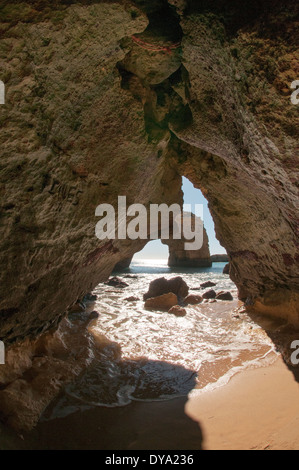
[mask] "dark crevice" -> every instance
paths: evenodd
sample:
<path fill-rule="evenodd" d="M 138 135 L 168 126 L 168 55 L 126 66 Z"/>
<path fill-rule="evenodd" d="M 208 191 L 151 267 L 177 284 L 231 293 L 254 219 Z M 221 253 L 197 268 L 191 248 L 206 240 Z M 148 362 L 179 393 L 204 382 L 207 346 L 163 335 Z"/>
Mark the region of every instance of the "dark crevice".
<path fill-rule="evenodd" d="M 130 90 L 130 84 L 131 80 L 134 76 L 134 74 L 132 72 L 128 71 L 123 67 L 121 63 L 118 63 L 116 67 L 121 77 L 121 85 L 122 89 L 126 90 Z M 136 99 L 137 97 L 139 95 L 136 95 Z"/>
<path fill-rule="evenodd" d="M 136 6 L 146 13 L 149 21 L 148 27 L 146 29 L 142 34 L 143 39 L 144 37 L 162 39 L 172 42 L 178 42 L 182 40 L 183 32 L 180 23 L 180 18 L 176 12 L 175 8 L 171 7 L 166 0 L 155 0 L 150 2 L 146 0 L 135 0 L 134 2 Z"/>
<path fill-rule="evenodd" d="M 184 103 L 183 100 L 173 88 L 182 84 L 186 95 L 189 95 L 188 90 L 187 71 L 183 66 L 166 80 L 162 84 L 151 86 L 142 84 L 139 78 L 132 73 L 127 71 L 119 63 L 117 67 L 122 79 L 121 84 L 122 88 L 131 92 L 134 98 L 140 102 L 142 101 L 142 97 L 139 92 L 139 89 L 136 83 L 147 89 L 147 98 L 144 107 L 144 112 L 145 130 L 148 136 L 149 142 L 158 143 L 164 136 L 166 131 L 172 130 L 177 133 L 188 127 L 192 124 L 193 120 L 192 112 L 188 103 Z"/>
<path fill-rule="evenodd" d="M 170 11 L 162 11 L 149 16 L 149 24 L 147 28 L 144 33 L 151 36 L 162 37 L 172 42 L 181 41 L 183 34 L 181 27 L 176 16 L 170 14 Z"/>
<path fill-rule="evenodd" d="M 9 308 L 7 309 L 1 309 L 0 312 L 0 320 L 3 321 L 8 319 L 20 311 L 19 310 L 18 308 Z"/>
<path fill-rule="evenodd" d="M 143 103 L 144 114 L 145 130 L 148 136 L 150 142 L 157 143 L 165 137 L 165 133 L 173 129 L 175 133 L 189 126 L 193 120 L 192 113 L 187 101 L 190 95 L 189 90 L 190 85 L 188 73 L 184 66 L 179 61 L 177 70 L 173 71 L 173 65 L 170 60 L 169 69 L 169 76 L 161 83 L 153 85 L 148 77 L 142 78 L 144 71 L 140 71 L 140 77 L 138 77 L 139 70 L 133 67 L 132 71 L 127 70 L 127 63 L 126 59 L 116 65 L 121 78 L 121 87 L 126 90 L 130 91 L 135 100 Z M 145 31 L 137 35 L 145 42 L 162 45 L 179 44 L 182 38 L 183 34 L 180 24 L 180 18 L 176 12 L 175 8 L 171 7 L 166 0 L 155 0 L 151 2 L 140 0 L 135 1 L 136 6 L 145 12 L 148 18 L 149 22 L 148 26 Z M 166 58 L 170 54 L 175 54 L 175 51 L 164 52 Z M 133 63 L 135 64 L 136 49 L 134 50 Z M 126 58 L 131 58 L 132 51 L 127 54 Z M 175 90 L 178 86 L 180 89 L 180 94 Z M 140 51 L 141 57 L 144 52 L 141 47 Z M 185 94 L 185 99 L 180 95 Z"/>
<path fill-rule="evenodd" d="M 295 18 L 298 13 L 298 4 L 297 0 L 289 0 L 287 3 L 280 0 L 252 0 L 248 2 L 243 2 L 239 0 L 188 0 L 185 15 L 198 14 L 204 14 L 207 18 L 211 15 L 216 15 L 219 20 L 224 24 L 228 35 L 235 35 L 237 31 L 243 28 L 250 28 L 259 18 L 259 24 L 258 29 L 261 36 L 267 37 L 271 36 L 275 37 L 284 35 L 288 33 L 287 22 L 288 18 Z M 268 20 L 271 15 L 275 20 L 274 21 Z M 279 27 L 276 26 L 279 22 Z"/>
<path fill-rule="evenodd" d="M 140 71 L 140 77 L 138 77 L 138 67 L 132 67 L 132 71 L 127 70 L 130 59 L 136 64 L 135 56 L 131 57 L 131 50 L 126 57 L 129 61 L 124 60 L 116 65 L 120 74 L 122 88 L 130 91 L 135 99 L 143 103 L 145 128 L 150 143 L 157 143 L 164 138 L 166 132 L 179 132 L 192 124 L 193 118 L 189 104 L 190 94 L 189 90 L 190 86 L 189 75 L 186 69 L 179 61 L 177 70 L 173 71 L 173 63 L 169 62 L 169 76 L 158 84 L 151 84 L 153 78 L 149 75 L 143 79 L 144 70 Z M 180 18 L 175 9 L 168 4 L 167 0 L 159 0 L 148 3 L 141 0 L 134 3 L 147 14 L 149 24 L 145 31 L 138 35 L 145 43 L 166 46 L 180 44 L 183 34 L 180 24 Z M 163 52 L 167 55 L 177 53 L 172 50 Z M 141 48 L 140 55 L 145 54 Z"/>

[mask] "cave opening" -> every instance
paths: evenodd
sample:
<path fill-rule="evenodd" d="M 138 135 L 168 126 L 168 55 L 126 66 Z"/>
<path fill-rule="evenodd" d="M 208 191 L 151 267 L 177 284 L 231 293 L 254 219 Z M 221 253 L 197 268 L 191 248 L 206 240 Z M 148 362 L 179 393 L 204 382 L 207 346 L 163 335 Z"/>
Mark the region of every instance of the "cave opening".
<path fill-rule="evenodd" d="M 30 410 L 20 402 L 27 389 L 31 416 L 45 408 L 46 400 L 39 392 L 54 393 L 88 361 L 88 341 L 82 345 L 76 338 L 73 327 L 68 342 L 58 344 L 53 373 L 45 355 L 48 345 L 39 340 L 42 332 L 55 330 L 62 319 L 73 319 L 79 327 L 90 318 L 97 323 L 101 363 L 82 378 L 73 395 L 75 410 L 85 400 L 89 405 L 120 406 L 131 400 L 139 401 L 186 393 L 185 383 L 193 384 L 192 372 L 197 371 L 201 388 L 211 384 L 248 362 L 249 354 L 256 361 L 264 358 L 272 346 L 244 312 L 234 315 L 233 309 L 240 298 L 265 313 L 272 313 L 298 325 L 298 243 L 295 122 L 297 109 L 291 105 L 287 80 L 293 80 L 293 53 L 296 49 L 291 0 L 276 18 L 278 0 L 254 0 L 250 3 L 197 0 L 135 0 L 146 13 L 148 19 L 127 2 L 62 0 L 41 14 L 42 1 L 28 2 L 38 9 L 24 8 L 24 21 L 19 21 L 22 8 L 7 8 L 3 32 L 3 76 L 8 82 L 8 107 L 3 107 L 3 158 L 1 187 L 3 220 L 0 337 L 10 342 L 26 339 L 25 350 L 14 356 L 22 359 L 21 370 L 0 381 L 1 405 L 7 403 L 7 416 L 18 410 L 29 422 Z M 211 254 L 225 253 L 214 232 L 230 252 L 231 278 L 213 267 L 158 269 L 121 271 L 122 282 L 116 287 L 108 284 L 112 268 L 124 256 L 131 258 L 147 241 L 99 240 L 94 237 L 95 206 L 105 202 L 114 205 L 118 195 L 127 195 L 129 200 L 147 205 L 152 201 L 170 204 L 179 200 L 181 175 L 189 176 L 183 179 L 184 204 L 203 202 L 204 221 L 209 237 Z M 146 310 L 143 296 L 152 281 L 163 276 L 181 276 L 189 287 L 192 302 L 203 299 L 199 305 L 187 305 L 186 296 L 180 296 L 176 311 Z M 169 248 L 159 240 L 146 243 L 154 258 L 168 259 Z M 97 299 L 86 312 L 72 312 L 87 295 Z M 185 15 L 180 18 L 170 3 L 190 6 Z M 99 418 L 91 433 L 96 437 L 103 422 Z M 61 362 L 68 352 L 73 362 L 65 368 Z M 27 338 L 35 341 L 26 361 Z M 222 291 L 231 293 L 233 301 L 219 297 Z M 195 196 L 192 183 L 203 190 L 200 197 Z M 172 374 L 184 367 L 178 382 Z M 70 425 L 70 430 L 83 429 L 81 419 L 78 426 Z M 74 341 L 81 347 L 77 352 L 73 349 Z M 287 337 L 283 346 L 290 351 Z M 140 419 L 142 429 L 147 425 Z"/>
<path fill-rule="evenodd" d="M 146 13 L 149 21 L 148 27 L 146 29 L 141 35 L 145 38 L 160 38 L 161 40 L 173 42 L 178 42 L 182 39 L 183 33 L 180 24 L 180 19 L 176 11 L 176 9 L 165 0 L 158 0 L 150 2 L 142 0 L 135 0 L 135 5 Z"/>
<path fill-rule="evenodd" d="M 226 255 L 227 253 L 224 247 L 221 245 L 216 236 L 215 229 L 215 225 L 209 207 L 207 200 L 200 189 L 195 188 L 189 179 L 185 177 L 182 177 L 183 210 L 187 212 L 191 212 L 202 219 L 208 236 L 210 252 L 211 256 L 220 255 Z M 157 240 L 153 240 L 148 242 L 143 249 L 135 253 L 132 260 L 133 263 L 143 261 L 143 263 L 147 261 L 161 261 L 163 265 L 169 258 L 170 253 L 168 246 L 159 239 Z"/>
<path fill-rule="evenodd" d="M 191 205 L 191 208 L 196 204 L 202 205 L 202 209 L 201 213 L 194 213 L 203 219 L 204 225 L 207 231 L 208 236 L 211 255 L 223 254 L 227 253 L 225 249 L 221 244 L 218 239 L 216 235 L 215 224 L 209 207 L 209 203 L 207 199 L 204 195 L 202 191 L 194 186 L 192 182 L 188 178 L 184 177 L 182 179 L 183 183 L 182 185 L 182 189 L 184 196 L 184 205 Z"/>

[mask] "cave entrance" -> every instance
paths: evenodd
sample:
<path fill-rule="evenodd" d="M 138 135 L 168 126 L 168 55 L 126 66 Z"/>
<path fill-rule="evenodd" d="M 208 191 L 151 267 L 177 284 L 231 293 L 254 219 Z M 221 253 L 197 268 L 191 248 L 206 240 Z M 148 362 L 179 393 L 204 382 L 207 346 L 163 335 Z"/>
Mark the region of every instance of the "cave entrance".
<path fill-rule="evenodd" d="M 142 250 L 134 255 L 132 262 L 137 261 L 156 261 L 158 260 L 162 262 L 167 262 L 169 255 L 169 251 L 168 247 L 164 244 L 163 244 L 161 240 L 154 240 L 150 242 L 149 242 Z"/>
<path fill-rule="evenodd" d="M 209 243 L 210 251 L 211 255 L 226 254 L 225 248 L 221 245 L 216 237 L 214 221 L 210 212 L 207 200 L 203 194 L 200 189 L 195 188 L 193 184 L 186 177 L 182 177 L 182 189 L 184 196 L 184 206 L 188 211 L 188 205 L 191 205 L 193 209 L 195 204 L 202 204 L 203 208 L 202 214 L 199 213 L 194 215 L 202 216 L 205 228 L 207 232 Z"/>
<path fill-rule="evenodd" d="M 183 206 L 184 211 L 193 213 L 202 219 L 208 236 L 209 250 L 211 256 L 220 255 L 226 255 L 226 250 L 224 249 L 216 238 L 214 222 L 208 206 L 208 202 L 201 191 L 193 186 L 193 184 L 185 177 L 182 178 Z M 134 254 L 132 261 L 127 260 L 123 263 L 119 263 L 116 270 L 129 267 L 131 263 L 143 263 L 144 266 L 147 261 L 149 265 L 158 264 L 162 266 L 167 265 L 167 260 L 171 263 L 170 254 L 171 256 L 171 251 L 165 242 L 158 240 L 154 240 L 148 242 L 142 250 Z M 202 205 L 201 209 L 196 209 L 196 205 Z M 203 263 L 202 267 L 208 267 L 208 263 Z M 196 264 L 192 265 L 190 263 L 190 267 L 196 267 Z M 175 261 L 171 265 L 175 268 Z"/>

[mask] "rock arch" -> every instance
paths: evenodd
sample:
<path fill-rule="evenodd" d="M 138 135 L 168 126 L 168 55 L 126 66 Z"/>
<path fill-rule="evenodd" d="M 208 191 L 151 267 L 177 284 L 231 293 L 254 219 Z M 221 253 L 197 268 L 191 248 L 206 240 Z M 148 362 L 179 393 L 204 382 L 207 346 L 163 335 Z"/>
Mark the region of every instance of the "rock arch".
<path fill-rule="evenodd" d="M 56 325 L 68 307 L 101 281 L 106 280 L 116 263 L 142 249 L 144 242 L 122 240 L 98 242 L 94 234 L 96 205 L 103 203 L 117 204 L 117 195 L 127 195 L 129 203 L 175 203 L 181 200 L 181 176 L 186 176 L 207 198 L 215 223 L 217 236 L 228 253 L 231 265 L 231 275 L 238 287 L 240 298 L 263 312 L 277 315 L 299 325 L 298 234 L 298 159 L 296 152 L 298 134 L 298 109 L 291 103 L 285 78 L 297 79 L 292 64 L 295 59 L 295 19 L 299 4 L 292 0 L 286 6 L 277 2 L 267 10 L 268 1 L 260 0 L 258 9 L 242 4 L 243 10 L 250 8 L 250 20 L 246 27 L 238 21 L 237 2 L 230 2 L 230 12 L 219 14 L 220 0 L 211 5 L 206 2 L 195 8 L 194 2 L 170 0 L 172 18 L 180 25 L 181 47 L 167 53 L 146 51 L 131 40 L 132 35 L 143 35 L 155 16 L 147 12 L 143 2 L 132 3 L 130 10 L 121 2 L 103 2 L 92 4 L 51 5 L 46 17 L 39 9 L 7 12 L 7 27 L 0 40 L 5 42 L 7 54 L 3 69 L 10 92 L 1 123 L 5 121 L 5 130 L 0 137 L 2 153 L 0 183 L 1 198 L 0 303 L 0 337 L 8 342 L 27 336 L 35 336 Z M 174 41 L 153 23 L 147 38 L 159 45 Z M 152 10 L 168 15 L 169 9 L 163 1 L 150 2 Z"/>
<path fill-rule="evenodd" d="M 161 239 L 162 243 L 168 246 L 169 251 L 168 264 L 169 267 L 188 267 L 192 268 L 201 267 L 212 267 L 212 260 L 210 252 L 208 235 L 201 219 L 193 214 L 184 212 L 184 217 L 191 220 L 187 222 L 188 226 L 192 227 L 192 231 L 194 231 L 194 219 L 197 218 L 198 226 L 202 226 L 202 245 L 200 249 L 196 250 L 185 250 L 185 243 L 188 241 L 183 237 L 176 241 L 171 234 L 169 239 Z M 114 270 L 121 270 L 129 267 L 132 261 L 132 257 L 121 260 L 114 268 Z"/>

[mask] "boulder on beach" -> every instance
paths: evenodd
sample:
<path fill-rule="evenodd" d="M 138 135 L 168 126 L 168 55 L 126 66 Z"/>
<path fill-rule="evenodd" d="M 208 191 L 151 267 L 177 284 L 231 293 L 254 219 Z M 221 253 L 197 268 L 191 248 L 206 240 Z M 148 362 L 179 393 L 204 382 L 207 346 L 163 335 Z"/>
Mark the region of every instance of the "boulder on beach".
<path fill-rule="evenodd" d="M 200 287 L 203 288 L 207 288 L 216 286 L 217 284 L 211 281 L 207 281 L 207 282 L 201 284 Z"/>
<path fill-rule="evenodd" d="M 123 300 L 130 302 L 135 302 L 140 300 L 139 298 L 134 296 L 131 296 L 126 298 Z"/>
<path fill-rule="evenodd" d="M 229 301 L 233 301 L 233 297 L 231 293 L 227 291 L 228 292 L 221 292 L 217 294 L 216 299 L 218 300 Z"/>
<path fill-rule="evenodd" d="M 106 285 L 118 288 L 124 288 L 129 286 L 129 284 L 128 284 L 118 277 L 112 277 L 105 283 Z"/>
<path fill-rule="evenodd" d="M 203 297 L 202 296 L 190 294 L 184 300 L 184 304 L 187 305 L 196 305 L 202 303 L 203 299 Z"/>
<path fill-rule="evenodd" d="M 186 316 L 187 313 L 186 310 L 178 305 L 177 305 L 173 307 L 168 311 L 168 313 L 173 314 L 178 317 L 181 317 Z"/>
<path fill-rule="evenodd" d="M 203 299 L 215 299 L 217 295 L 215 291 L 214 290 L 211 290 L 207 291 L 202 295 Z"/>
<path fill-rule="evenodd" d="M 97 311 L 94 311 L 90 313 L 88 317 L 90 319 L 88 320 L 98 319 L 100 315 L 99 314 Z"/>
<path fill-rule="evenodd" d="M 164 294 L 171 293 L 175 294 L 179 298 L 185 298 L 189 292 L 189 288 L 185 281 L 180 277 L 176 277 L 168 280 L 164 278 L 159 278 L 151 282 L 149 288 L 148 292 L 144 296 L 144 300 L 160 296 Z"/>
<path fill-rule="evenodd" d="M 144 308 L 148 310 L 156 310 L 169 311 L 170 309 L 178 304 L 178 299 L 177 297 L 174 293 L 170 292 L 169 293 L 159 296 L 151 298 L 148 298 L 145 302 Z"/>

